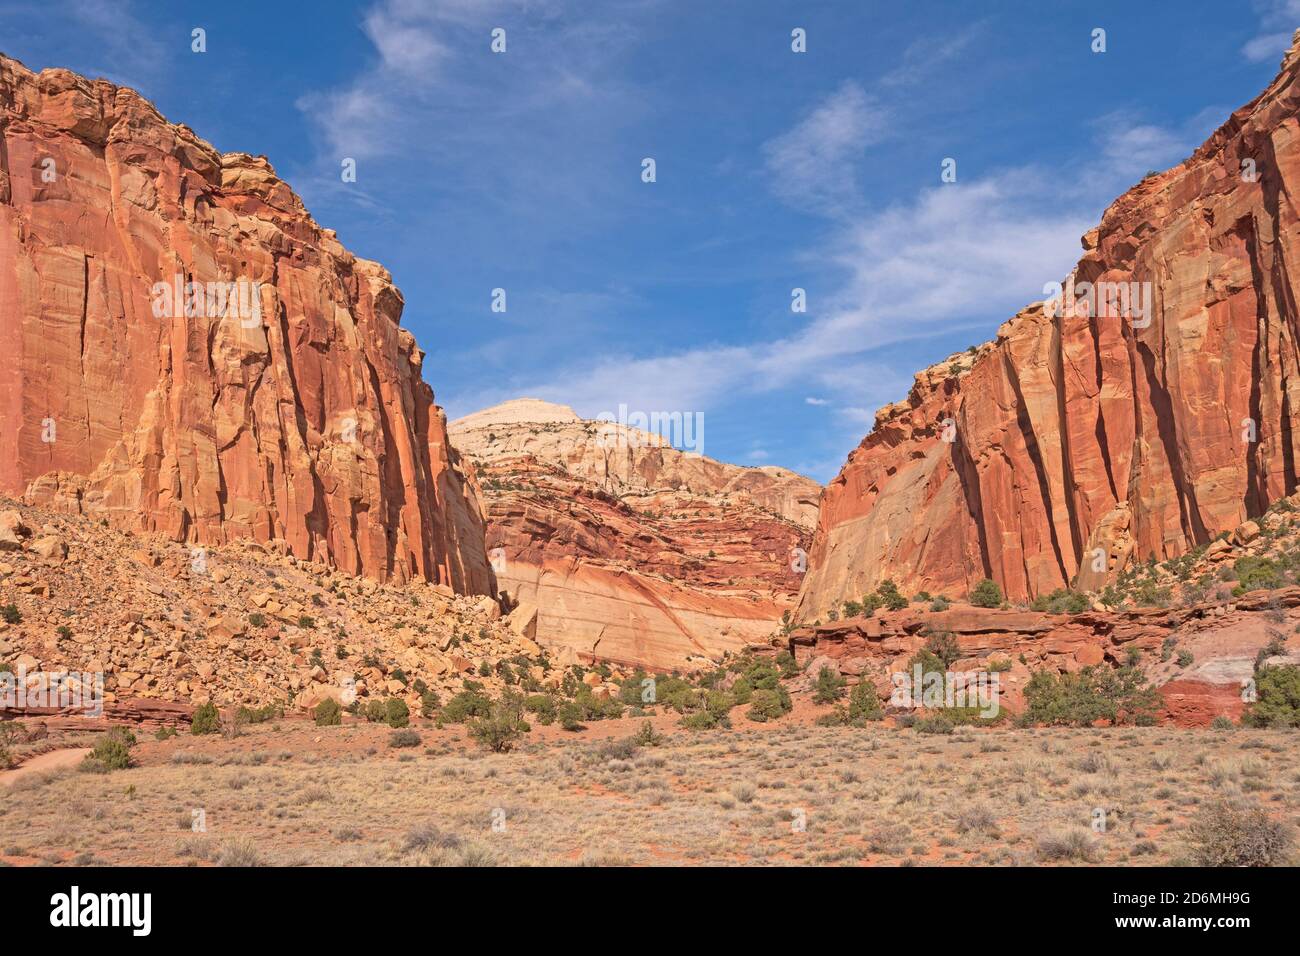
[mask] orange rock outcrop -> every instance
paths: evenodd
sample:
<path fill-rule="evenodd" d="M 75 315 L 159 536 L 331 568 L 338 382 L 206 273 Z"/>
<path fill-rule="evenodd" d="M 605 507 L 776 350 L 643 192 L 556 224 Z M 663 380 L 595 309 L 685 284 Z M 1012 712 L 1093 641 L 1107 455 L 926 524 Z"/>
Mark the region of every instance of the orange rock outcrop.
<path fill-rule="evenodd" d="M 1034 672 L 1066 673 L 1101 663 L 1116 666 L 1136 660 L 1164 700 L 1158 719 L 1181 726 L 1207 726 L 1219 715 L 1237 721 L 1248 707 L 1242 690 L 1254 675 L 1257 655 L 1271 644 L 1283 653 L 1263 658 L 1266 664 L 1294 664 L 1300 657 L 1291 640 L 1300 617 L 1300 585 L 1269 591 L 1254 591 L 1236 598 L 1210 600 L 1179 608 L 1135 608 L 1116 611 L 1091 611 L 1070 615 L 1008 609 L 987 609 L 958 604 L 944 610 L 927 610 L 922 606 L 795 629 L 785 640 L 797 663 L 811 674 L 827 664 L 851 682 L 870 681 L 884 701 L 890 697 L 892 674 L 908 672 L 908 661 L 935 634 L 951 635 L 961 656 L 949 668 L 955 673 L 999 671 L 1000 705 L 1017 714 L 1025 707 L 1023 690 Z M 1173 648 L 1188 656 L 1180 661 Z"/>
<path fill-rule="evenodd" d="M 1296 491 L 1300 446 L 1300 328 L 1294 274 L 1300 274 L 1300 212 L 1292 198 L 1300 183 L 1300 49 L 1291 48 L 1275 81 L 1255 100 L 1238 110 L 1186 161 L 1133 187 L 1107 209 L 1099 227 L 1083 237 L 1084 254 L 1067 283 L 1123 283 L 1142 297 L 1128 306 L 1100 295 L 1085 308 L 1030 306 L 999 328 L 996 340 L 920 372 L 907 400 L 880 410 L 874 427 L 825 491 L 798 616 L 808 622 L 891 577 L 907 594 L 923 590 L 957 597 L 988 576 L 1016 600 L 1074 583 L 1085 590 L 1101 587 L 1131 560 L 1173 558 L 1262 512 L 1270 502 Z"/>
<path fill-rule="evenodd" d="M 348 253 L 330 230 L 320 228 L 264 158 L 220 153 L 184 126 L 170 123 L 137 92 L 55 68 L 35 74 L 10 58 L 0 59 L 0 491 L 40 505 L 105 518 L 113 525 L 207 546 L 240 539 L 279 543 L 295 556 L 382 580 L 422 578 L 468 592 L 490 593 L 495 585 L 484 552 L 482 513 L 473 481 L 463 473 L 430 388 L 421 378 L 424 355 L 399 321 L 404 301 L 386 269 Z"/>

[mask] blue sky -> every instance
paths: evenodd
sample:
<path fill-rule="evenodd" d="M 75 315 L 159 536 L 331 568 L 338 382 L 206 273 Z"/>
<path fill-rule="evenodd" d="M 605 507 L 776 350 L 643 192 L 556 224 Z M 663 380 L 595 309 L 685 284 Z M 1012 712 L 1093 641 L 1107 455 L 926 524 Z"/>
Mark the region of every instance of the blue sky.
<path fill-rule="evenodd" d="M 35 68 L 63 66 L 133 86 L 219 148 L 265 155 L 351 250 L 387 265 L 407 299 L 404 320 L 427 352 L 426 375 L 451 418 L 524 394 L 567 403 L 587 417 L 618 410 L 704 412 L 706 455 L 742 464 L 779 464 L 827 481 L 869 429 L 877 407 L 904 397 L 916 370 L 993 335 L 998 325 L 1068 271 L 1105 206 L 1146 172 L 1175 164 L 1270 80 L 1300 16 L 1300 0 L 1129 2 L 778 2 L 774 0 L 378 0 L 372 3 L 0 2 L 0 50 Z M 192 28 L 207 30 L 207 53 L 191 53 Z M 807 313 L 791 312 L 791 289 L 807 290 Z M 341 182 L 342 158 L 357 160 L 357 183 Z M 791 29 L 806 29 L 807 53 L 791 52 Z M 940 183 L 941 162 L 957 160 L 957 183 Z M 506 53 L 490 52 L 492 28 L 506 29 Z M 507 312 L 491 312 L 492 289 L 506 289 Z M 642 182 L 643 158 L 655 158 L 657 182 Z M 1091 52 L 1096 27 L 1106 29 L 1106 53 Z"/>

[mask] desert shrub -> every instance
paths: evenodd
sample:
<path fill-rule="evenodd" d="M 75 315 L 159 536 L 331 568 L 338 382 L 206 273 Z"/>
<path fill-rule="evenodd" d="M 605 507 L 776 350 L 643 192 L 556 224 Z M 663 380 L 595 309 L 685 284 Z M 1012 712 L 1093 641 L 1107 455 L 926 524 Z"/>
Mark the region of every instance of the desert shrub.
<path fill-rule="evenodd" d="M 951 715 L 945 711 L 932 711 L 918 716 L 912 728 L 921 733 L 932 734 L 953 734 L 956 725 Z"/>
<path fill-rule="evenodd" d="M 419 746 L 422 741 L 421 735 L 417 732 L 409 728 L 393 730 L 389 737 L 389 747 L 397 749 L 414 747 Z"/>
<path fill-rule="evenodd" d="M 1267 633 L 1269 637 L 1268 643 L 1257 652 L 1254 664 L 1256 672 L 1261 668 L 1270 657 L 1286 655 L 1287 651 L 1284 634 L 1275 628 L 1268 628 Z M 1297 627 L 1297 633 L 1300 633 L 1300 627 Z"/>
<path fill-rule="evenodd" d="M 538 722 L 544 726 L 552 724 L 557 717 L 558 709 L 555 698 L 548 694 L 537 694 L 526 697 L 524 701 L 524 707 L 528 712 L 536 714 Z"/>
<path fill-rule="evenodd" d="M 684 713 L 695 706 L 698 693 L 689 683 L 676 676 L 661 676 L 656 678 L 655 689 L 655 703 L 663 705 L 680 713 Z"/>
<path fill-rule="evenodd" d="M 921 668 L 922 679 L 924 680 L 926 675 L 937 673 L 941 675 L 946 675 L 947 668 L 942 659 L 927 647 L 923 647 L 912 656 L 907 663 L 906 669 L 909 674 L 913 674 L 918 664 Z"/>
<path fill-rule="evenodd" d="M 0 722 L 0 770 L 10 769 L 17 761 L 12 749 L 13 745 L 17 742 L 20 732 L 18 726 L 11 721 Z"/>
<path fill-rule="evenodd" d="M 573 701 L 581 709 L 583 720 L 590 720 L 616 719 L 622 716 L 624 710 L 623 705 L 614 698 L 601 699 L 596 697 L 591 688 L 585 684 L 580 684 Z"/>
<path fill-rule="evenodd" d="M 940 631 L 931 633 L 927 638 L 925 649 L 940 662 L 944 671 L 950 669 L 952 665 L 961 655 L 960 651 L 955 638 L 951 632 Z"/>
<path fill-rule="evenodd" d="M 1300 665 L 1265 666 L 1258 667 L 1255 673 L 1256 699 L 1243 718 L 1243 722 L 1253 727 L 1270 728 L 1290 728 L 1300 726 Z"/>
<path fill-rule="evenodd" d="M 636 756 L 639 745 L 633 737 L 619 740 L 609 740 L 602 743 L 591 751 L 591 755 L 597 763 L 607 763 L 611 761 L 630 761 Z"/>
<path fill-rule="evenodd" d="M 993 608 L 999 607 L 1004 599 L 999 586 L 993 580 L 986 578 L 980 581 L 970 593 L 969 597 L 970 603 L 978 607 Z"/>
<path fill-rule="evenodd" d="M 932 612 L 940 612 L 945 611 L 951 606 L 951 602 L 944 596 L 939 596 L 932 601 L 928 609 Z"/>
<path fill-rule="evenodd" d="M 219 732 L 221 728 L 221 721 L 217 707 L 212 703 L 207 703 L 199 706 L 193 714 L 191 725 L 191 734 L 196 735 L 205 735 Z"/>
<path fill-rule="evenodd" d="M 1147 683 L 1143 674 L 1135 667 L 1110 668 L 1104 665 L 1091 665 L 1076 673 L 1058 675 L 1046 670 L 1037 671 L 1031 677 L 1024 690 L 1026 708 L 1022 716 L 1025 723 L 1055 726 L 1091 726 L 1096 720 L 1105 720 L 1115 724 L 1153 720 L 1160 706 L 1159 693 Z"/>
<path fill-rule="evenodd" d="M 682 727 L 691 730 L 706 730 L 715 729 L 720 726 L 718 718 L 708 710 L 702 709 L 685 715 L 679 722 Z"/>
<path fill-rule="evenodd" d="M 95 772 L 103 772 L 127 769 L 131 764 L 131 748 L 136 744 L 136 737 L 130 730 L 120 727 L 113 727 L 96 744 L 91 753 L 83 759 L 83 769 Z"/>
<path fill-rule="evenodd" d="M 664 741 L 664 737 L 655 730 L 653 723 L 649 720 L 644 720 L 637 733 L 633 739 L 638 746 L 645 747 L 656 747 L 661 745 Z"/>
<path fill-rule="evenodd" d="M 1146 580 L 1137 586 L 1133 591 L 1131 596 L 1134 603 L 1140 606 L 1157 607 L 1168 607 L 1172 600 L 1172 592 L 1170 588 L 1160 586 L 1153 580 Z"/>
<path fill-rule="evenodd" d="M 621 703 L 631 706 L 637 706 L 651 701 L 642 701 L 645 689 L 644 681 L 651 680 L 650 676 L 642 669 L 638 669 L 633 675 L 619 683 L 617 698 Z M 658 697 L 658 688 L 656 683 L 654 694 L 656 701 Z"/>
<path fill-rule="evenodd" d="M 840 699 L 844 694 L 845 680 L 836 670 L 828 665 L 823 665 L 820 669 L 816 679 L 814 695 L 814 702 L 820 704 L 832 703 Z"/>
<path fill-rule="evenodd" d="M 1261 807 L 1242 808 L 1223 800 L 1200 809 L 1189 826 L 1188 836 L 1193 858 L 1198 865 L 1212 867 L 1266 867 L 1284 865 L 1290 860 L 1294 838 L 1290 827 L 1281 821 L 1275 820 Z"/>
<path fill-rule="evenodd" d="M 848 725 L 849 721 L 847 710 L 844 706 L 836 705 L 830 712 L 818 716 L 815 720 L 815 725 L 823 727 L 836 727 Z"/>
<path fill-rule="evenodd" d="M 792 678 L 798 674 L 798 665 L 792 653 L 787 649 L 779 652 L 775 658 L 775 664 L 779 671 L 779 676 L 783 678 Z"/>
<path fill-rule="evenodd" d="M 1090 605 L 1087 596 L 1080 592 L 1063 588 L 1059 588 L 1048 594 L 1037 597 L 1030 605 L 1032 610 L 1040 612 L 1055 613 L 1068 613 L 1075 614 L 1087 610 Z"/>
<path fill-rule="evenodd" d="M 996 836 L 999 830 L 996 817 L 991 808 L 983 804 L 976 804 L 965 808 L 958 813 L 955 823 L 957 831 L 962 834 L 973 831 Z"/>
<path fill-rule="evenodd" d="M 713 729 L 719 727 L 730 727 L 729 711 L 735 703 L 731 695 L 720 691 L 708 691 L 701 694 L 697 701 L 697 709 L 683 717 L 681 724 L 684 728 L 696 730 Z"/>
<path fill-rule="evenodd" d="M 237 711 L 237 719 L 244 724 L 258 724 L 283 717 L 283 708 L 273 704 L 269 704 L 258 708 L 250 708 L 246 706 L 240 706 Z"/>
<path fill-rule="evenodd" d="M 1010 671 L 1013 665 L 1011 660 L 1007 658 L 990 658 L 986 664 L 986 669 L 991 673 L 1001 673 Z"/>
<path fill-rule="evenodd" d="M 882 706 L 874 685 L 868 680 L 863 677 L 850 693 L 848 709 L 846 714 L 848 722 L 857 725 L 867 721 L 874 721 L 882 719 L 884 714 Z"/>
<path fill-rule="evenodd" d="M 1194 661 L 1194 656 L 1192 652 L 1185 649 L 1178 651 L 1176 660 L 1178 665 L 1183 668 L 1189 667 Z"/>
<path fill-rule="evenodd" d="M 499 700 L 492 703 L 486 716 L 471 721 L 468 725 L 470 736 L 485 748 L 497 753 L 509 752 L 518 740 L 531 730 L 530 725 L 523 719 L 524 705 L 523 698 L 516 693 L 507 693 Z"/>
<path fill-rule="evenodd" d="M 733 700 L 736 705 L 741 705 L 749 703 L 752 697 L 753 687 L 748 678 L 741 676 L 734 681 L 730 690 Z"/>
<path fill-rule="evenodd" d="M 1272 559 L 1254 556 L 1245 556 L 1234 562 L 1233 570 L 1235 571 L 1238 583 L 1233 589 L 1233 594 L 1238 596 L 1252 590 L 1265 589 L 1271 590 L 1281 587 L 1286 583 L 1280 569 Z"/>
<path fill-rule="evenodd" d="M 560 705 L 557 715 L 563 730 L 576 732 L 585 729 L 582 719 L 583 712 L 580 706 L 572 701 L 567 701 Z"/>
<path fill-rule="evenodd" d="M 1040 837 L 1036 847 L 1038 858 L 1047 861 L 1070 861 L 1093 862 L 1097 856 L 1097 848 L 1094 839 L 1088 831 L 1080 829 L 1074 829 L 1064 833 L 1051 832 Z"/>
<path fill-rule="evenodd" d="M 264 865 L 263 861 L 258 850 L 257 844 L 251 837 L 236 837 L 226 842 L 222 847 L 217 858 L 217 865 L 224 867 L 258 867 Z"/>
<path fill-rule="evenodd" d="M 432 718 L 441 708 L 441 700 L 438 694 L 434 690 L 426 688 L 422 689 L 416 688 L 420 694 L 420 713 L 423 718 Z"/>
<path fill-rule="evenodd" d="M 255 612 L 250 614 L 248 618 L 250 625 L 259 628 L 266 626 L 266 618 L 261 612 Z"/>
<path fill-rule="evenodd" d="M 463 723 L 474 717 L 483 717 L 487 715 L 490 709 L 490 700 L 479 691 L 472 689 L 465 689 L 455 695 L 443 706 L 438 719 L 445 723 Z"/>
<path fill-rule="evenodd" d="M 764 659 L 742 658 L 733 667 L 744 680 L 755 690 L 773 690 L 779 686 L 782 675 L 773 662 Z"/>
<path fill-rule="evenodd" d="M 389 698 L 385 703 L 383 721 L 391 727 L 400 729 L 409 726 L 409 707 L 401 698 Z"/>
<path fill-rule="evenodd" d="M 16 605 L 11 602 L 0 607 L 0 617 L 7 623 L 13 625 L 21 623 L 23 619 L 21 612 Z"/>
<path fill-rule="evenodd" d="M 752 696 L 750 707 L 746 715 L 751 721 L 762 722 L 779 719 L 792 709 L 792 703 L 788 692 L 782 687 L 778 686 L 772 690 L 761 689 L 755 690 Z"/>
<path fill-rule="evenodd" d="M 314 717 L 316 726 L 337 726 L 341 724 L 341 706 L 332 698 L 325 698 L 314 708 Z"/>
<path fill-rule="evenodd" d="M 909 604 L 908 600 L 901 593 L 894 582 L 889 579 L 884 579 L 877 588 L 876 592 L 883 606 L 888 610 L 894 611 L 906 608 Z"/>
<path fill-rule="evenodd" d="M 1229 716 L 1220 714 L 1213 719 L 1210 725 L 1211 729 L 1219 731 L 1227 731 L 1235 729 L 1236 725 Z"/>

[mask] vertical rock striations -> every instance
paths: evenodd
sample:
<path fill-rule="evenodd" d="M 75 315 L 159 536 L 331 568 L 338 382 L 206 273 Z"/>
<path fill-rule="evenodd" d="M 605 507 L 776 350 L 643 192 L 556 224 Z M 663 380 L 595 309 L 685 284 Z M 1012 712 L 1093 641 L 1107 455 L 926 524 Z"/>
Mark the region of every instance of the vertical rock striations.
<path fill-rule="evenodd" d="M 472 480 L 462 473 L 431 390 L 421 379 L 422 353 L 399 321 L 404 300 L 384 268 L 348 253 L 331 231 L 320 228 L 264 158 L 218 152 L 183 125 L 172 125 L 134 91 L 58 69 L 33 73 L 12 59 L 0 59 L 0 492 L 201 545 L 243 538 L 280 542 L 293 555 L 380 579 L 422 577 L 467 592 L 490 592 L 494 586 L 484 551 L 482 514 Z"/>
<path fill-rule="evenodd" d="M 992 576 L 1015 599 L 1069 585 L 1098 588 L 1131 561 L 1176 557 L 1262 512 L 1269 503 L 1296 490 L 1300 380 L 1295 271 L 1300 276 L 1300 221 L 1294 196 L 1300 185 L 1300 50 L 1291 48 L 1275 81 L 1254 101 L 1234 113 L 1188 160 L 1167 172 L 1146 178 L 1109 206 L 1099 227 L 1083 237 L 1084 253 L 1071 277 L 1074 283 L 1149 283 L 1149 313 L 1094 303 L 1088 310 L 1031 305 L 1000 328 L 996 340 L 921 372 L 907 400 L 879 411 L 875 426 L 825 491 L 798 616 L 809 621 L 891 577 L 907 592 L 964 593 L 979 579 Z"/>

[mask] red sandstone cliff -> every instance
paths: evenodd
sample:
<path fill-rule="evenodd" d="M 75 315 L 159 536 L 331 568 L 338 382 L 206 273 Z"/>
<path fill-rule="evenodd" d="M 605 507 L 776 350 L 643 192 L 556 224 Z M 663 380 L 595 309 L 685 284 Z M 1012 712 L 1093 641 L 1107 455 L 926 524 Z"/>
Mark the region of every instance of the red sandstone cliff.
<path fill-rule="evenodd" d="M 876 424 L 825 492 L 798 615 L 811 621 L 844 599 L 856 599 L 887 577 L 906 591 L 963 594 L 979 579 L 992 576 L 1013 599 L 1041 593 L 1074 582 L 1085 590 L 1100 587 L 1132 559 L 1173 558 L 1262 512 L 1271 501 L 1296 491 L 1300 439 L 1300 333 L 1293 273 L 1300 274 L 1300 214 L 1294 196 L 1300 184 L 1300 50 L 1291 48 L 1275 81 L 1254 101 L 1234 113 L 1188 160 L 1167 172 L 1146 178 L 1110 206 L 1099 227 L 1083 238 L 1085 253 L 1072 275 L 1075 282 L 1150 282 L 1150 318 L 1068 310 L 1050 317 L 1039 302 L 1001 326 L 995 341 L 921 372 L 907 400 L 879 411 Z M 1258 177 L 1243 176 L 1243 160 L 1252 160 Z M 1255 441 L 1242 441 L 1250 419 Z"/>
<path fill-rule="evenodd" d="M 137 92 L 59 69 L 34 73 L 0 55 L 0 492 L 200 545 L 242 538 L 280 542 L 293 554 L 380 579 L 424 578 L 470 592 L 491 592 L 494 585 L 484 550 L 482 513 L 474 487 L 447 441 L 445 419 L 421 373 L 423 354 L 399 321 L 404 300 L 384 268 L 348 253 L 331 231 L 320 228 L 264 158 L 219 153 L 185 126 L 170 124 Z M 196 305 L 185 284 L 221 283 L 207 299 Z M 179 300 L 167 303 L 155 284 L 180 288 Z"/>

